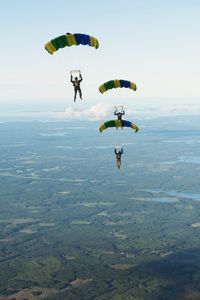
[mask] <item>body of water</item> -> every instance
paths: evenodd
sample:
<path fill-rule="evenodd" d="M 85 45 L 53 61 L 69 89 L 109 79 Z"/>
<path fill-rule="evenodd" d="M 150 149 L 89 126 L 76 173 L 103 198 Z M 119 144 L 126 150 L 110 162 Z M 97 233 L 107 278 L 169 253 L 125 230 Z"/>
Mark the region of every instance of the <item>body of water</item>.
<path fill-rule="evenodd" d="M 176 196 L 180 198 L 185 198 L 192 199 L 200 201 L 200 193 L 194 193 L 180 192 L 168 191 L 152 190 L 148 190 L 148 192 L 155 193 L 162 193 L 166 195 L 172 196 Z M 166 199 L 164 198 L 155 198 L 158 199 Z M 173 198 L 172 200 L 174 200 Z M 162 200 L 161 202 L 163 202 Z M 166 202 L 165 200 L 164 202 Z"/>

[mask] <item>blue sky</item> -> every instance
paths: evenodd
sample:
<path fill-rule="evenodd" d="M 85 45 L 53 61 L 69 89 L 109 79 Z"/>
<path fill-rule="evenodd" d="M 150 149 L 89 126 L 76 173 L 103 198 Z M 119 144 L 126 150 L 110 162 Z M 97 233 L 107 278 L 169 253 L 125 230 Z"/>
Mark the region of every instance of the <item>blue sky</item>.
<path fill-rule="evenodd" d="M 69 70 L 75 68 L 81 68 L 84 79 L 82 86 L 84 97 L 90 100 L 101 101 L 103 96 L 98 91 L 98 86 L 104 82 L 113 79 L 126 79 L 135 82 L 139 89 L 134 94 L 126 90 L 114 90 L 106 94 L 104 99 L 115 97 L 131 98 L 136 97 L 152 98 L 167 97 L 200 97 L 200 86 L 199 82 L 200 74 L 200 41 L 199 37 L 200 27 L 200 0 L 172 0 L 167 1 L 159 0 L 126 0 L 122 1 L 104 0 L 100 1 L 36 0 L 5 0 L 0 2 L 0 31 L 1 35 L 0 78 L 0 102 L 18 101 L 25 100 L 32 101 L 65 99 L 71 103 L 73 95 L 73 89 L 69 81 Z M 44 44 L 51 39 L 66 32 L 77 32 L 89 34 L 98 38 L 100 45 L 98 50 L 87 47 L 73 47 L 63 49 L 52 56 L 44 50 Z"/>

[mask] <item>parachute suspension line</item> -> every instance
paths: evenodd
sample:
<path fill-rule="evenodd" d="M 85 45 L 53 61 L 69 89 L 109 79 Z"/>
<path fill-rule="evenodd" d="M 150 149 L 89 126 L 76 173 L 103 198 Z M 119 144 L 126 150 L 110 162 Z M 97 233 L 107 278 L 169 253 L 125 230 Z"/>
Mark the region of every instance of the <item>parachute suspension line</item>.
<path fill-rule="evenodd" d="M 69 70 L 71 75 L 78 73 L 75 75 L 81 74 L 84 68 L 83 69 L 84 61 L 85 61 L 83 53 L 84 53 L 84 51 L 85 47 L 87 51 L 87 47 L 85 46 L 84 46 L 80 48 L 77 46 L 73 46 L 73 49 L 71 49 L 70 56 L 73 58 L 69 60 L 74 63 L 70 63 L 70 68 Z"/>
<path fill-rule="evenodd" d="M 118 113 L 122 113 L 124 111 L 124 107 L 122 105 L 113 106 L 115 107 L 115 112 Z"/>
<path fill-rule="evenodd" d="M 67 64 L 66 62 L 67 66 L 67 70 L 70 71 L 73 67 L 72 63 L 74 59 L 73 51 L 70 51 L 73 49 L 66 49 L 67 54 L 66 59 L 67 57 Z"/>
<path fill-rule="evenodd" d="M 80 48 L 77 46 L 73 46 L 73 50 L 75 54 L 76 57 L 75 62 L 75 66 L 74 64 L 75 68 L 80 69 L 81 69 L 81 60 L 80 51 L 84 50 L 82 49 L 84 46 Z"/>
<path fill-rule="evenodd" d="M 81 47 L 76 47 L 77 51 L 76 50 L 77 58 L 77 68 L 81 70 L 82 73 L 85 73 L 87 71 L 86 69 L 88 65 L 91 65 L 90 60 L 91 62 L 91 56 L 92 54 L 96 54 L 94 50 L 90 47 L 86 46 L 88 45 L 84 45 Z M 94 51 L 91 51 L 92 50 Z"/>
<path fill-rule="evenodd" d="M 81 73 L 80 58 L 79 52 L 82 50 L 77 46 L 75 45 L 71 47 L 73 48 L 71 49 L 66 49 L 69 54 L 69 57 L 67 58 L 68 64 L 68 68 L 67 68 L 70 73 L 70 75 L 74 76 L 79 74 Z"/>

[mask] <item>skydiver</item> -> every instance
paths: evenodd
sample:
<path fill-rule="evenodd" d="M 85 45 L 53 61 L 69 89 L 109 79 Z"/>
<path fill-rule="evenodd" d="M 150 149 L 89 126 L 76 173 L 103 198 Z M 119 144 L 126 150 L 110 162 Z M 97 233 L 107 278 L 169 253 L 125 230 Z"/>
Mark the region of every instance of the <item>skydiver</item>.
<path fill-rule="evenodd" d="M 122 115 L 125 115 L 125 111 L 123 110 L 120 112 L 119 113 L 116 107 L 114 114 L 115 115 L 118 117 L 118 120 L 122 120 Z"/>
<path fill-rule="evenodd" d="M 74 81 L 71 73 L 71 82 L 73 83 L 74 89 L 74 103 L 76 100 L 77 90 L 79 93 L 80 98 L 82 101 L 82 92 L 80 86 L 81 81 L 83 80 L 80 72 L 79 75 L 79 80 L 78 77 L 77 78 L 76 76 Z"/>
<path fill-rule="evenodd" d="M 121 146 L 121 148 L 117 153 L 116 147 L 114 151 L 114 152 L 116 156 L 117 165 L 118 169 L 120 169 L 121 163 L 121 156 L 123 153 L 123 149 Z"/>

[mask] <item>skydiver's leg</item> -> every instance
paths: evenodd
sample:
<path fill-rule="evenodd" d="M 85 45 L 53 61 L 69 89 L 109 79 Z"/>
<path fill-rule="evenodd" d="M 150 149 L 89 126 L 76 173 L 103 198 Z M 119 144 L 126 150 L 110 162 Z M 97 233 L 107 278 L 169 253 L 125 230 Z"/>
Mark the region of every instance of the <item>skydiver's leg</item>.
<path fill-rule="evenodd" d="M 74 103 L 76 101 L 77 91 L 76 87 L 74 90 Z"/>
<path fill-rule="evenodd" d="M 117 159 L 117 166 L 119 170 L 121 165 L 121 160 L 119 159 Z"/>
<path fill-rule="evenodd" d="M 80 98 L 82 101 L 82 92 L 80 86 L 79 89 L 78 88 Z"/>

